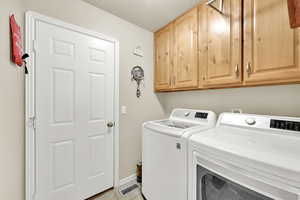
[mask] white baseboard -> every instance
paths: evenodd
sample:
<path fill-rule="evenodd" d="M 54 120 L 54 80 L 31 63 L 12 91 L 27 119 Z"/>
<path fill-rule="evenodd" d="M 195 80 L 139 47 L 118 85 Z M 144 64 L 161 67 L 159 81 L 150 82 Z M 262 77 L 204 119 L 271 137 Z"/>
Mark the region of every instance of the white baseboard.
<path fill-rule="evenodd" d="M 119 182 L 119 186 L 122 186 L 127 184 L 131 182 L 136 180 L 137 179 L 137 175 L 136 174 L 132 174 L 134 175 L 131 175 L 125 178 L 120 180 Z"/>

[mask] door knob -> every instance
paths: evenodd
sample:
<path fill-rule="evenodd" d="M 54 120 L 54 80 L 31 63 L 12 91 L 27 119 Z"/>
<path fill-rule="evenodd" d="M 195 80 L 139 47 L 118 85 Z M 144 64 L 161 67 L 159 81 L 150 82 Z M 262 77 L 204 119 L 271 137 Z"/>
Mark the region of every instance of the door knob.
<path fill-rule="evenodd" d="M 108 122 L 107 125 L 107 127 L 111 128 L 114 127 L 114 122 Z"/>

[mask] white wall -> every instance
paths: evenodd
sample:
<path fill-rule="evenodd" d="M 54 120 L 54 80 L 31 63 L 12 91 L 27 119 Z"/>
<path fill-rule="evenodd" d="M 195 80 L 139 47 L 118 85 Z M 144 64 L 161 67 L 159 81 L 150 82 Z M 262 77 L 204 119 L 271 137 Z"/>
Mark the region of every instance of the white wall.
<path fill-rule="evenodd" d="M 2 0 L 0 3 L 0 80 L 0 156 L 1 160 L 0 171 L 0 199 L 20 200 L 24 200 L 24 153 L 25 155 L 24 146 L 24 73 L 23 69 L 17 67 L 10 62 L 9 18 L 9 14 L 14 13 L 18 22 L 22 25 L 23 23 L 22 13 L 23 7 L 23 0 Z"/>
<path fill-rule="evenodd" d="M 271 86 L 247 88 L 239 88 L 197 91 L 168 93 L 160 94 L 165 110 L 166 114 L 169 114 L 173 108 L 179 107 L 212 110 L 219 114 L 219 113 L 231 111 L 232 108 L 240 108 L 246 113 L 274 115 L 293 116 L 300 117 L 300 85 L 283 85 L 279 86 Z"/>

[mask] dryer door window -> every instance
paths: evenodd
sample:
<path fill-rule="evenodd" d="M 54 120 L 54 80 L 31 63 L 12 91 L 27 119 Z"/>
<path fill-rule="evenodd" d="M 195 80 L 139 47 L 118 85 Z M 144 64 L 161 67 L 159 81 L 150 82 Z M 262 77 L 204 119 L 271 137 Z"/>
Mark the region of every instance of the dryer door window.
<path fill-rule="evenodd" d="M 251 190 L 244 187 L 210 171 L 198 165 L 197 168 L 197 200 L 274 200 L 270 198 Z"/>

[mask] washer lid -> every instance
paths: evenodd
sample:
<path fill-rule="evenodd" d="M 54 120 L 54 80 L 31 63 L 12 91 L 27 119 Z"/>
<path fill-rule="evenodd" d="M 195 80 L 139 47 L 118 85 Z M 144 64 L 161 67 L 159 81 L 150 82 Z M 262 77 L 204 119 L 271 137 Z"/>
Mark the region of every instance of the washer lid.
<path fill-rule="evenodd" d="M 207 126 L 200 124 L 196 124 L 178 121 L 176 121 L 165 119 L 167 120 L 161 120 L 148 122 L 144 124 L 144 128 L 151 130 L 158 133 L 168 135 L 174 137 L 181 137 L 185 134 L 189 135 L 195 133 L 195 134 L 200 132 L 206 130 L 213 127 L 207 125 Z"/>
<path fill-rule="evenodd" d="M 197 126 L 199 126 L 199 124 L 189 123 L 180 121 L 170 120 L 161 120 L 163 121 L 158 121 L 157 123 L 162 125 L 165 126 L 166 126 L 179 129 L 186 129 L 191 128 Z"/>
<path fill-rule="evenodd" d="M 155 121 L 151 121 L 144 123 L 143 128 L 149 129 L 158 133 L 164 134 L 175 137 L 190 137 L 191 134 L 197 133 L 200 131 L 206 130 L 215 126 L 216 122 L 216 114 L 211 111 L 202 110 L 180 109 L 174 109 L 169 119 L 159 120 Z"/>

